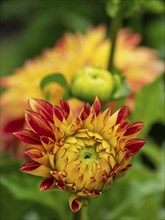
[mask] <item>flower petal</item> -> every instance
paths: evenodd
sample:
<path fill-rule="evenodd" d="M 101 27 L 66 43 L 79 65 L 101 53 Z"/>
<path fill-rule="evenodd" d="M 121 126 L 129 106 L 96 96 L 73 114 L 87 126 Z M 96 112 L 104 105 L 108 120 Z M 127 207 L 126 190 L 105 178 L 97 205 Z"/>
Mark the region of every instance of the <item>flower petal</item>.
<path fill-rule="evenodd" d="M 89 103 L 86 103 L 81 113 L 81 119 L 84 120 L 89 116 L 90 112 L 90 107 Z"/>
<path fill-rule="evenodd" d="M 50 172 L 50 168 L 46 167 L 45 165 L 41 165 L 40 163 L 34 161 L 30 161 L 26 163 L 19 169 L 23 172 L 24 172 L 34 175 L 44 177 L 49 177 L 51 176 Z"/>
<path fill-rule="evenodd" d="M 43 100 L 31 98 L 30 100 L 29 98 L 29 104 L 31 108 L 34 112 L 36 112 L 46 119 L 47 120 L 51 122 L 53 122 L 53 106 L 49 103 Z"/>
<path fill-rule="evenodd" d="M 126 136 L 133 135 L 137 133 L 143 128 L 144 124 L 143 122 L 136 122 L 131 125 L 130 126 L 126 131 L 124 134 L 124 136 Z"/>
<path fill-rule="evenodd" d="M 127 118 L 128 114 L 129 114 L 129 110 L 128 106 L 124 106 L 119 110 L 116 122 L 116 125 L 120 123 L 122 123 L 120 122 Z"/>
<path fill-rule="evenodd" d="M 43 179 L 43 180 L 40 185 L 40 191 L 48 190 L 49 189 L 53 187 L 51 186 L 53 186 L 55 181 L 54 178 L 47 178 Z"/>
<path fill-rule="evenodd" d="M 20 141 L 24 143 L 36 145 L 40 144 L 40 141 L 37 134 L 32 131 L 28 130 L 23 130 L 21 131 L 15 132 L 13 133 Z"/>
<path fill-rule="evenodd" d="M 62 99 L 60 101 L 60 105 L 64 113 L 64 117 L 67 118 L 70 112 L 70 108 L 68 102 L 66 100 Z"/>
<path fill-rule="evenodd" d="M 94 111 L 96 113 L 96 117 L 101 111 L 102 107 L 102 105 L 101 101 L 97 96 L 94 100 L 92 107 Z"/>
<path fill-rule="evenodd" d="M 26 111 L 25 114 L 25 119 L 28 126 L 28 127 L 38 134 L 40 136 L 44 136 L 42 135 L 47 136 L 53 138 L 54 136 L 50 126 L 47 120 L 42 117 L 35 112 L 30 111 Z"/>
<path fill-rule="evenodd" d="M 83 200 L 79 197 L 74 194 L 72 194 L 69 199 L 69 203 L 71 210 L 75 213 L 80 209 L 83 203 Z"/>
<path fill-rule="evenodd" d="M 126 144 L 125 148 L 134 153 L 138 152 L 144 145 L 146 142 L 145 141 L 141 139 L 135 138 L 136 139 L 132 139 L 126 142 Z"/>

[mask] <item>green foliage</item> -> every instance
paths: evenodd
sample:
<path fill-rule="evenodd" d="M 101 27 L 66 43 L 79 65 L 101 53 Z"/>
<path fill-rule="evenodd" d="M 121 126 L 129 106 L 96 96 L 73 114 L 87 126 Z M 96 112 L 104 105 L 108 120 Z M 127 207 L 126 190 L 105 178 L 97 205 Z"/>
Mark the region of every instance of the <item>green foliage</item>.
<path fill-rule="evenodd" d="M 22 213 L 26 213 L 27 208 L 28 208 L 35 211 L 35 209 L 36 205 L 33 208 L 33 204 L 38 204 L 46 209 L 50 209 L 51 211 L 50 216 L 51 216 L 53 212 L 56 217 L 58 216 L 57 220 L 58 219 L 62 219 L 64 209 L 66 205 L 66 207 L 65 211 L 68 217 L 70 215 L 70 211 L 66 204 L 67 204 L 67 194 L 62 192 L 58 190 L 52 190 L 40 192 L 39 189 L 39 183 L 41 180 L 41 178 L 39 178 L 27 175 L 22 173 L 18 171 L 18 164 L 15 162 L 11 161 L 11 164 L 6 164 L 5 160 L 4 159 L 1 163 L 1 180 L 0 178 L 1 191 L 3 198 L 4 203 L 2 204 L 6 207 L 2 210 L 2 215 L 6 215 L 7 211 L 6 211 L 8 199 L 11 197 L 13 201 L 16 201 L 16 203 L 12 204 L 12 208 L 13 212 L 17 210 L 17 208 L 21 203 L 21 209 L 19 208 L 17 215 L 22 215 Z M 9 194 L 10 197 L 6 197 L 6 194 Z M 7 168 L 8 172 L 5 171 Z M 12 216 L 12 213 L 8 213 L 11 214 Z"/>
<path fill-rule="evenodd" d="M 141 133 L 141 136 L 143 136 L 147 135 L 152 124 L 153 124 L 157 121 L 162 122 L 164 122 L 165 118 L 164 117 L 164 102 L 163 83 L 163 77 L 161 77 L 151 84 L 143 88 L 141 92 L 137 93 L 135 99 L 135 109 L 131 119 L 134 121 L 140 120 L 143 121 L 145 125 Z"/>
<path fill-rule="evenodd" d="M 109 26 L 109 19 L 105 12 L 105 1 L 107 4 L 107 11 L 110 16 L 114 17 L 118 11 L 119 7 L 127 25 L 128 17 L 131 17 L 129 24 L 134 31 L 137 25 L 141 25 L 143 32 L 140 33 L 145 37 L 142 45 L 148 45 L 158 50 L 162 58 L 164 57 L 164 17 L 161 15 L 164 11 L 164 1 L 160 0 L 109 0 L 104 1 L 86 0 L 56 0 L 52 1 L 34 0 L 22 1 L 18 0 L 1 2 L 1 22 L 6 28 L 2 36 L 1 59 L 1 63 L 0 67 L 2 75 L 12 74 L 13 70 L 27 60 L 40 53 L 44 48 L 53 47 L 54 43 L 67 31 L 82 32 L 86 30 L 88 26 L 103 23 Z M 165 219 L 165 214 L 163 206 L 164 184 L 164 147 L 156 144 L 154 140 L 148 138 L 147 143 L 144 147 L 141 152 L 132 162 L 134 166 L 124 177 L 115 182 L 111 189 L 98 198 L 91 200 L 89 209 L 90 220 L 134 220 L 147 219 L 161 220 Z M 70 220 L 72 215 L 68 203 L 68 195 L 58 190 L 52 190 L 41 192 L 39 190 L 39 185 L 41 178 L 22 173 L 18 171 L 20 164 L 9 157 L 1 158 L 1 177 L 0 181 L 1 191 L 1 220 Z M 135 110 L 131 117 L 131 121 L 144 121 L 145 125 L 140 137 L 146 138 L 153 124 L 157 122 L 164 123 L 164 107 L 163 80 L 161 76 L 158 80 L 147 86 L 139 93 L 135 96 Z M 58 83 L 68 89 L 66 80 L 59 74 L 46 78 L 42 86 L 43 89 L 49 82 Z M 127 87 L 123 80 L 121 90 L 113 94 L 116 98 L 124 94 L 125 91 L 129 92 Z M 136 20 L 139 14 L 143 15 L 140 20 Z M 66 88 L 65 99 L 68 95 L 68 91 Z M 145 155 L 146 160 L 141 159 Z M 148 160 L 153 166 L 146 162 Z"/>
<path fill-rule="evenodd" d="M 108 13 L 110 17 L 114 17 L 119 11 L 121 12 L 123 17 L 129 17 L 133 16 L 137 13 L 141 13 L 147 11 L 158 14 L 160 13 L 164 13 L 164 2 L 161 0 L 152 0 L 148 1 L 144 0 L 108 0 L 107 3 L 106 10 L 107 8 L 107 13 Z"/>

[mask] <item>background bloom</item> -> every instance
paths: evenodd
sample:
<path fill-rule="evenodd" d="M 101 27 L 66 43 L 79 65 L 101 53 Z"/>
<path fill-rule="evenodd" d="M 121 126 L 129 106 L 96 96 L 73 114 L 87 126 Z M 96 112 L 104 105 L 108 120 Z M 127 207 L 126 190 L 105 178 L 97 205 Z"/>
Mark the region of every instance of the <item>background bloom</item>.
<path fill-rule="evenodd" d="M 2 139 L 4 140 L 3 144 L 6 148 L 11 144 L 12 138 L 10 133 L 19 129 L 13 128 L 12 124 L 16 124 L 20 127 L 24 126 L 23 117 L 23 110 L 28 106 L 26 105 L 28 97 L 44 98 L 45 93 L 49 92 L 50 96 L 50 102 L 57 105 L 64 92 L 63 88 L 56 84 L 48 85 L 43 93 L 39 86 L 41 81 L 46 75 L 57 72 L 64 74 L 69 84 L 74 76 L 74 73 L 83 67 L 94 65 L 99 66 L 103 68 L 107 68 L 109 55 L 109 51 L 111 47 L 111 42 L 105 38 L 106 31 L 104 26 L 100 26 L 87 32 L 86 35 L 79 34 L 75 35 L 70 33 L 65 34 L 63 38 L 57 42 L 56 46 L 52 49 L 45 50 L 41 56 L 26 62 L 24 66 L 16 70 L 13 75 L 6 77 L 2 79 L 2 85 L 8 89 L 3 94 L 1 98 L 2 122 Z M 131 89 L 136 92 L 143 86 L 154 81 L 164 69 L 163 63 L 157 59 L 155 51 L 152 50 L 146 47 L 138 46 L 141 39 L 139 35 L 130 33 L 127 28 L 119 32 L 117 40 L 115 59 L 115 64 L 117 68 L 121 69 Z M 78 112 L 84 103 L 76 99 L 72 99 L 68 101 L 74 112 Z M 132 105 L 132 101 L 127 104 Z"/>
<path fill-rule="evenodd" d="M 62 99 L 59 106 L 53 106 L 49 103 L 45 101 L 37 99 L 29 99 L 30 110 L 26 110 L 25 118 L 28 129 L 14 133 L 19 140 L 26 145 L 28 149 L 25 153 L 32 159 L 21 167 L 21 171 L 46 178 L 41 183 L 40 190 L 44 190 L 56 188 L 70 192 L 69 204 L 73 212 L 77 212 L 81 208 L 84 199 L 97 197 L 106 189 L 111 186 L 112 182 L 117 178 L 123 175 L 131 166 L 129 161 L 141 148 L 146 142 L 135 137 L 143 127 L 143 122 L 136 122 L 132 124 L 127 120 L 128 112 L 128 108 L 124 106 L 112 115 L 110 107 L 101 114 L 102 105 L 99 99 L 95 98 L 92 107 L 87 103 L 79 114 L 74 117 L 68 103 Z"/>

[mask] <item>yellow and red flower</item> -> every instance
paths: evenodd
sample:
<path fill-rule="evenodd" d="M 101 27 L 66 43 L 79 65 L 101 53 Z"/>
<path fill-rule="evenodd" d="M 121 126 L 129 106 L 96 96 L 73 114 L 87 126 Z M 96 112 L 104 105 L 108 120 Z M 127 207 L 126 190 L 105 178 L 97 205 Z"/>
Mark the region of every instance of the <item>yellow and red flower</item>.
<path fill-rule="evenodd" d="M 39 99 L 29 99 L 30 110 L 26 110 L 25 118 L 28 129 L 13 133 L 27 148 L 26 154 L 32 159 L 23 165 L 20 170 L 27 173 L 43 177 L 44 178 L 40 185 L 40 191 L 57 188 L 70 193 L 69 203 L 72 211 L 77 212 L 81 207 L 85 199 L 97 197 L 106 189 L 111 186 L 112 182 L 117 178 L 123 175 L 131 166 L 128 161 L 142 148 L 146 141 L 135 137 L 143 127 L 143 122 L 136 122 L 132 124 L 127 120 L 128 112 L 128 107 L 124 106 L 112 115 L 110 107 L 101 113 L 102 105 L 100 100 L 96 97 L 91 107 L 87 102 L 78 115 L 74 116 L 69 105 L 65 100 L 61 99 L 59 106 L 54 106 L 47 102 Z"/>
<path fill-rule="evenodd" d="M 106 33 L 104 25 L 99 27 L 89 30 L 86 35 L 78 34 L 76 35 L 68 33 L 59 41 L 53 49 L 46 50 L 41 56 L 26 62 L 24 66 L 16 70 L 13 75 L 2 78 L 2 86 L 7 88 L 1 97 L 2 139 L 4 141 L 3 145 L 10 144 L 11 135 L 10 132 L 14 132 L 12 124 L 19 124 L 19 126 L 23 126 L 23 112 L 26 107 L 27 99 L 31 97 L 44 99 L 45 93 L 50 93 L 50 102 L 57 105 L 64 92 L 63 88 L 56 84 L 52 84 L 48 85 L 43 93 L 40 89 L 40 83 L 43 78 L 48 75 L 56 72 L 64 74 L 69 84 L 72 80 L 75 73 L 76 72 L 84 67 L 97 66 L 106 69 L 108 65 L 109 56 L 112 42 L 105 38 Z M 114 62 L 116 67 L 122 71 L 127 81 L 132 90 L 136 92 L 143 86 L 155 80 L 161 73 L 164 69 L 164 63 L 158 60 L 155 51 L 146 47 L 138 46 L 140 39 L 140 35 L 131 33 L 126 29 L 120 31 L 118 35 L 117 40 Z M 83 103 L 76 99 L 70 99 L 69 103 L 72 109 L 77 112 L 83 105 Z"/>

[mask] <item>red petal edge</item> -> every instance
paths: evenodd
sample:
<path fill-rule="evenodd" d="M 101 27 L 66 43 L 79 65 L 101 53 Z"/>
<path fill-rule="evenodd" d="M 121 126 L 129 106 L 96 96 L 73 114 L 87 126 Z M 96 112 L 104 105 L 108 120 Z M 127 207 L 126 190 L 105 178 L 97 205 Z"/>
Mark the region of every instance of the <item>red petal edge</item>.
<path fill-rule="evenodd" d="M 40 191 L 42 191 L 47 190 L 51 188 L 54 182 L 54 178 L 46 178 L 41 182 L 40 187 Z"/>
<path fill-rule="evenodd" d="M 33 161 L 30 161 L 26 163 L 20 168 L 20 171 L 26 172 L 34 170 L 38 168 L 41 164 L 37 162 Z"/>
<path fill-rule="evenodd" d="M 102 106 L 101 100 L 97 97 L 94 99 L 93 106 L 93 108 L 96 114 L 96 116 L 101 112 Z"/>
<path fill-rule="evenodd" d="M 122 121 L 127 118 L 129 113 L 129 109 L 128 106 L 123 106 L 119 111 L 118 116 L 116 121 L 116 125 L 120 123 Z"/>
<path fill-rule="evenodd" d="M 70 112 L 70 108 L 68 102 L 66 100 L 62 99 L 60 101 L 60 105 L 62 109 L 64 112 L 64 117 L 67 118 Z"/>
<path fill-rule="evenodd" d="M 136 122 L 131 125 L 130 126 L 126 131 L 124 134 L 124 136 L 127 136 L 132 135 L 137 133 L 143 128 L 144 124 L 143 122 Z"/>
<path fill-rule="evenodd" d="M 144 144 L 147 142 L 141 139 L 137 139 L 139 138 L 135 139 L 134 139 L 127 141 L 125 148 L 134 153 L 138 152 L 144 145 Z"/>

